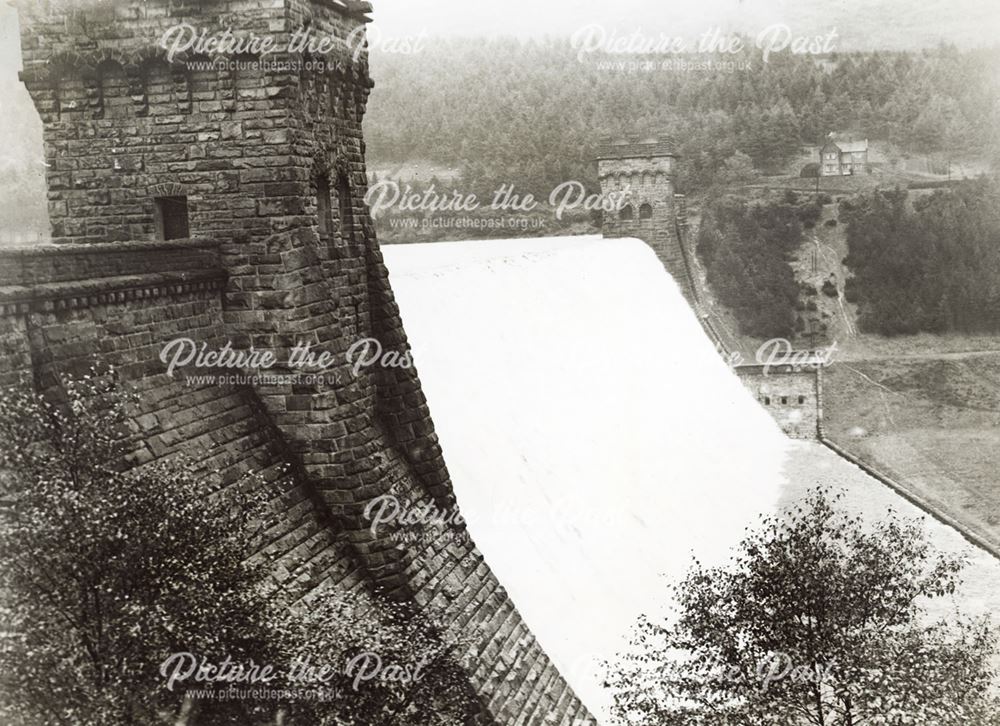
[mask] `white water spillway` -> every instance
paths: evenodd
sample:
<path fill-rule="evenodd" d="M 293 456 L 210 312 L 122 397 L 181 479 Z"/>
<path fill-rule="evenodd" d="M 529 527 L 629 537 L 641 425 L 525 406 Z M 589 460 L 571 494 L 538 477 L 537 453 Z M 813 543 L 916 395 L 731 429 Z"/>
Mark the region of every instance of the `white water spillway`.
<path fill-rule="evenodd" d="M 876 517 L 890 503 L 909 516 L 919 514 L 895 495 L 818 444 L 789 441 L 718 356 L 674 282 L 645 243 L 638 240 L 572 237 L 387 246 L 382 249 L 461 509 L 472 536 L 546 652 L 595 715 L 606 716 L 609 696 L 601 687 L 599 663 L 622 651 L 638 615 L 661 613 L 668 602 L 667 583 L 684 575 L 694 553 L 704 562 L 721 564 L 759 515 L 791 502 L 813 483 L 828 483 L 849 488 L 848 498 Z M 1000 593 L 1000 570 L 995 561 L 980 554 L 976 566 Z M 935 540 L 951 550 L 966 546 L 956 532 L 937 526 Z M 1000 606 L 985 594 L 976 601 L 985 608 Z"/>

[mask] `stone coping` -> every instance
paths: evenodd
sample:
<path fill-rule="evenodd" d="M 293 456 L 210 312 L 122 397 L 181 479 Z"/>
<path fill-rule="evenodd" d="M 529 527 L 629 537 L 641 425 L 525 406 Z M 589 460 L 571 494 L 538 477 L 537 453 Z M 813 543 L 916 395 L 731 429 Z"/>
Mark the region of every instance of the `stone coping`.
<path fill-rule="evenodd" d="M 28 245 L 0 246 L 0 259 L 7 257 L 37 257 L 83 254 L 112 254 L 126 252 L 214 249 L 222 244 L 222 240 L 193 238 L 162 241 L 124 241 L 85 243 L 77 243 L 71 242 Z"/>
<path fill-rule="evenodd" d="M 41 283 L 33 285 L 13 285 L 0 287 L 0 316 L 20 315 L 32 312 L 49 312 L 87 308 L 102 305 L 127 303 L 138 300 L 168 297 L 197 292 L 221 291 L 227 279 L 226 272 L 220 268 L 196 271 L 166 272 L 129 275 L 64 282 Z"/>
<path fill-rule="evenodd" d="M 187 273 L 208 270 L 222 271 L 218 240 L 180 240 L 136 242 L 56 243 L 0 249 L 0 288 L 39 288 L 48 285 L 72 283 L 83 284 L 89 281 L 164 273 Z"/>
<path fill-rule="evenodd" d="M 610 141 L 606 139 L 598 146 L 597 155 L 597 160 L 621 160 L 637 158 L 670 157 L 679 157 L 674 144 L 671 138 L 662 135 L 657 137 L 646 139 L 637 138 L 621 139 Z"/>

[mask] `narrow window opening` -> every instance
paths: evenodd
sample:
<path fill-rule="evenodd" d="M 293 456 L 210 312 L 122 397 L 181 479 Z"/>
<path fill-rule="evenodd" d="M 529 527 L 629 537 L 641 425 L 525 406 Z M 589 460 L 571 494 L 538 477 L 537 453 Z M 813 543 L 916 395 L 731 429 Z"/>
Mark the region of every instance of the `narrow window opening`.
<path fill-rule="evenodd" d="M 639 213 L 639 219 L 651 219 L 653 211 L 651 205 L 647 204 L 643 204 L 640 208 Z"/>
<path fill-rule="evenodd" d="M 186 239 L 190 237 L 188 204 L 186 196 L 168 196 L 154 198 L 154 214 L 157 238 L 161 240 Z"/>
<path fill-rule="evenodd" d="M 798 399 L 798 403 L 801 405 L 805 404 L 805 396 L 799 396 Z"/>
<path fill-rule="evenodd" d="M 764 398 L 764 403 L 766 406 L 770 406 L 771 404 L 771 398 L 766 396 Z"/>
<path fill-rule="evenodd" d="M 341 229 L 341 241 L 344 246 L 348 247 L 352 245 L 354 241 L 354 226 L 353 205 L 351 194 L 350 184 L 345 175 L 340 175 L 338 179 L 338 195 Z"/>
<path fill-rule="evenodd" d="M 317 212 L 319 233 L 322 238 L 329 240 L 333 229 L 331 194 L 329 182 L 326 176 L 320 176 L 316 178 Z"/>
<path fill-rule="evenodd" d="M 625 221 L 631 221 L 634 216 L 633 208 L 630 205 L 623 208 L 620 212 L 619 216 L 620 220 Z"/>
<path fill-rule="evenodd" d="M 781 404 L 783 405 L 787 405 L 788 401 L 788 398 L 786 397 L 782 397 L 781 400 Z"/>

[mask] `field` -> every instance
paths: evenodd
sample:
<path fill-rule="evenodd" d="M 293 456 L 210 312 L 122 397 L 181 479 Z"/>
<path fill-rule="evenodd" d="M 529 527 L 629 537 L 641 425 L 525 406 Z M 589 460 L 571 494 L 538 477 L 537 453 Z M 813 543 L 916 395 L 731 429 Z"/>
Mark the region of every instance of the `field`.
<path fill-rule="evenodd" d="M 839 361 L 826 372 L 824 411 L 827 436 L 929 501 L 946 510 L 990 542 L 1000 545 L 1000 358 L 1000 340 L 993 341 L 995 351 L 958 353 L 904 353 L 899 356 Z"/>

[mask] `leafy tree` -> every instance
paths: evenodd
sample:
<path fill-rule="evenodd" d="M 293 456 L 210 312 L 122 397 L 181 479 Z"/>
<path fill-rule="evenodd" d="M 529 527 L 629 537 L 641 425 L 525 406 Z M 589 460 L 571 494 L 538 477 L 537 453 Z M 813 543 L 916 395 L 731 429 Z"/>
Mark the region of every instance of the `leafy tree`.
<path fill-rule="evenodd" d="M 0 721 L 34 725 L 121 726 L 163 723 L 213 726 L 284 723 L 289 725 L 388 726 L 402 722 L 431 725 L 462 722 L 477 704 L 457 660 L 468 644 L 443 640 L 441 624 L 409 607 L 361 590 L 350 595 L 327 589 L 313 592 L 306 603 L 288 603 L 248 552 L 276 522 L 275 491 L 256 475 L 220 490 L 191 463 L 173 460 L 127 469 L 124 454 L 131 440 L 128 399 L 107 375 L 65 382 L 65 401 L 55 405 L 22 388 L 0 391 L 0 469 L 7 510 L 0 514 L 0 600 L 7 637 L 0 640 Z M 181 653 L 214 664 L 273 666 L 272 681 L 197 681 Z M 202 692 L 263 686 L 273 693 L 251 698 L 206 697 Z M 328 670 L 326 680 L 303 678 L 307 665 Z"/>
<path fill-rule="evenodd" d="M 697 562 L 676 589 L 677 614 L 664 623 L 641 619 L 629 652 L 611 673 L 607 684 L 614 692 L 614 711 L 621 722 L 652 726 L 690 724 L 737 726 L 814 724 L 818 726 L 933 724 L 937 726 L 987 726 L 999 717 L 992 658 L 997 654 L 997 635 L 988 618 L 933 621 L 925 610 L 927 601 L 949 597 L 959 583 L 962 560 L 933 550 L 919 522 L 900 519 L 893 511 L 870 527 L 837 509 L 839 496 L 818 488 L 788 517 L 764 517 L 758 530 L 747 535 L 729 566 L 710 568 Z"/>
<path fill-rule="evenodd" d="M 471 638 L 442 639 L 442 624 L 411 604 L 378 598 L 373 601 L 354 595 L 334 597 L 320 595 L 310 598 L 299 616 L 289 621 L 282 639 L 284 645 L 283 662 L 303 664 L 298 673 L 305 673 L 305 665 L 335 664 L 341 667 L 321 687 L 336 700 L 325 702 L 302 700 L 288 705 L 294 723 L 309 726 L 396 726 L 407 723 L 422 726 L 456 726 L 469 723 L 480 709 L 460 661 L 471 649 Z M 299 681 L 297 687 L 309 686 L 307 681 Z"/>
<path fill-rule="evenodd" d="M 0 520 L 0 550 L 3 554 L 2 583 L 8 627 L 16 635 L 3 641 L 0 658 L 5 708 L 33 716 L 41 724 L 115 724 L 154 723 L 177 707 L 177 696 L 164 690 L 157 669 L 167 653 L 195 651 L 220 662 L 227 654 L 235 660 L 272 660 L 266 629 L 257 614 L 256 573 L 245 563 L 241 541 L 259 510 L 259 500 L 248 487 L 221 500 L 186 466 L 161 463 L 128 472 L 119 463 L 127 425 L 126 397 L 116 394 L 107 377 L 66 382 L 66 405 L 55 406 L 24 390 L 6 391 L 0 399 L 0 468 L 6 472 L 4 496 L 14 504 Z M 217 723 L 240 723 L 238 709 L 218 706 Z"/>

